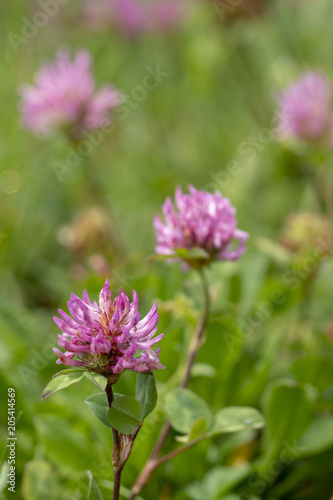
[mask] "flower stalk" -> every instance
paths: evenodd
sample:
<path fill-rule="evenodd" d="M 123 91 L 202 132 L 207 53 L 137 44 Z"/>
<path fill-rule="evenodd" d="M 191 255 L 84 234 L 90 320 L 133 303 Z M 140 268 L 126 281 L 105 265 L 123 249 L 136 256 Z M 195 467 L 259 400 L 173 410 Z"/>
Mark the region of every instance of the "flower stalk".
<path fill-rule="evenodd" d="M 123 467 L 119 466 L 120 460 L 120 451 L 121 447 L 120 442 L 120 437 L 118 431 L 112 426 L 113 441 L 112 464 L 114 468 L 114 477 L 113 496 L 113 500 L 119 500 L 120 489 L 121 479 L 121 475 Z M 110 409 L 114 400 L 113 391 L 113 380 L 109 376 L 105 390 L 107 397 Z"/>
<path fill-rule="evenodd" d="M 112 463 L 114 470 L 114 479 L 113 500 L 118 500 L 120 492 L 121 474 L 132 450 L 133 444 L 142 425 L 143 420 L 152 410 L 154 406 L 154 395 L 149 409 L 143 407 L 143 414 L 137 415 L 134 421 L 134 427 L 126 427 L 119 428 L 113 424 L 109 414 L 114 402 L 113 385 L 117 383 L 122 373 L 126 370 L 132 370 L 144 375 L 155 369 L 164 368 L 158 357 L 160 349 L 153 351 L 152 346 L 162 338 L 163 333 L 155 337 L 159 318 L 156 302 L 152 307 L 147 315 L 143 318 L 138 310 L 139 300 L 134 290 L 132 303 L 123 290 L 111 301 L 110 283 L 107 279 L 100 293 L 99 302 L 91 302 L 86 291 L 83 292 L 83 300 L 73 293 L 67 305 L 71 316 L 59 309 L 60 318 L 54 317 L 55 322 L 62 332 L 58 337 L 58 345 L 66 350 L 66 353 L 57 348 L 52 349 L 58 356 L 57 364 L 62 363 L 70 367 L 79 367 L 104 376 L 107 380 L 105 391 L 108 403 L 108 417 L 111 424 L 113 439 Z M 136 405 L 141 411 L 141 402 L 136 399 Z M 126 396 L 121 396 L 122 401 L 126 400 Z"/>
<path fill-rule="evenodd" d="M 169 421 L 166 421 L 163 427 L 152 452 L 149 458 L 134 484 L 132 488 L 129 500 L 134 500 L 150 479 L 155 470 L 166 461 L 170 460 L 190 447 L 201 441 L 205 437 L 201 437 L 161 457 L 160 456 L 161 451 L 172 427 Z M 191 341 L 189 352 L 182 380 L 179 387 L 186 388 L 189 382 L 192 368 L 200 348 L 205 340 L 205 334 L 206 326 L 209 314 L 210 304 L 210 300 L 207 282 L 202 268 L 198 271 L 201 279 L 204 298 L 204 303 L 203 312 L 200 319 Z"/>
<path fill-rule="evenodd" d="M 198 271 L 201 279 L 202 285 L 202 289 L 204 297 L 204 306 L 203 313 L 192 338 L 190 346 L 189 353 L 186 365 L 185 372 L 184 376 L 180 385 L 180 387 L 184 388 L 188 385 L 192 368 L 196 358 L 199 350 L 201 346 L 205 340 L 205 327 L 208 319 L 209 313 L 210 301 L 208 287 L 204 273 L 202 268 Z"/>

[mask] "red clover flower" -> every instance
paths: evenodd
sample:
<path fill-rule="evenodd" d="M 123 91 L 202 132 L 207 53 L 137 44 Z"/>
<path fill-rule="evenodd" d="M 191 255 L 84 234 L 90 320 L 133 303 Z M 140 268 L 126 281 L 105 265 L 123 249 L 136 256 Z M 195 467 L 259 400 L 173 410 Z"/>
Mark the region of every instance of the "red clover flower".
<path fill-rule="evenodd" d="M 58 341 L 59 346 L 65 349 L 65 353 L 56 348 L 52 349 L 59 357 L 57 363 L 62 363 L 70 367 L 81 366 L 91 371 L 107 376 L 112 373 L 119 374 L 127 369 L 138 372 L 147 372 L 153 369 L 165 368 L 159 361 L 160 348 L 155 351 L 151 347 L 162 338 L 163 333 L 154 338 L 159 318 L 155 302 L 148 314 L 140 320 L 139 304 L 137 295 L 134 290 L 132 304 L 126 294 L 122 290 L 112 302 L 109 280 L 107 280 L 99 295 L 99 304 L 90 302 L 87 292 L 83 291 L 83 300 L 72 293 L 68 305 L 68 309 L 72 317 L 59 309 L 60 318 L 54 317 L 55 322 L 62 332 Z"/>
<path fill-rule="evenodd" d="M 196 190 L 193 186 L 189 186 L 190 194 L 183 194 L 181 188 L 177 187 L 175 195 L 175 209 L 171 198 L 167 198 L 163 206 L 164 223 L 159 216 L 155 216 L 154 223 L 157 239 L 156 253 L 172 257 L 179 261 L 189 261 L 186 256 L 182 257 L 181 253 L 184 249 L 190 252 L 196 249 L 201 251 L 200 265 L 208 264 L 213 261 L 238 260 L 246 249 L 246 242 L 249 234 L 237 228 L 237 224 L 235 216 L 236 211 L 228 199 L 223 197 L 219 192 L 212 193 Z M 192 266 L 196 259 L 191 262 Z M 237 244 L 235 248 L 234 241 Z"/>

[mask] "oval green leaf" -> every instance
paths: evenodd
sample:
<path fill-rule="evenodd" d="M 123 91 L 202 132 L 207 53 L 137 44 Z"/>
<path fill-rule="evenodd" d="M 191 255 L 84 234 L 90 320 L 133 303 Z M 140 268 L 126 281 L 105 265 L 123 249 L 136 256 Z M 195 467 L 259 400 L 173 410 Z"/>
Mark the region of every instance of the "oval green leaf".
<path fill-rule="evenodd" d="M 176 437 L 176 440 L 183 443 L 187 443 L 200 437 L 208 437 L 210 436 L 205 436 L 208 427 L 207 420 L 205 417 L 200 417 L 202 418 L 197 419 L 193 425 L 188 435 L 184 436 L 180 436 Z"/>
<path fill-rule="evenodd" d="M 127 396 L 122 396 L 114 401 L 108 411 L 108 417 L 111 424 L 114 428 L 123 434 L 132 434 L 135 430 L 140 424 L 140 404 L 135 398 Z"/>
<path fill-rule="evenodd" d="M 62 370 L 58 372 L 52 376 L 52 380 L 54 378 L 65 374 L 74 373 L 74 372 L 79 373 L 79 372 L 83 373 L 87 370 L 83 367 L 76 367 L 74 368 L 69 368 Z"/>
<path fill-rule="evenodd" d="M 84 374 L 85 377 L 92 382 L 102 391 L 104 391 L 106 386 L 107 381 L 105 377 L 104 376 L 93 372 L 87 371 L 85 371 Z"/>
<path fill-rule="evenodd" d="M 64 370 L 61 372 L 59 372 L 55 375 L 53 377 L 49 383 L 45 388 L 42 393 L 41 399 L 43 400 L 52 394 L 58 391 L 68 387 L 78 382 L 83 379 L 84 375 L 82 370 Z"/>
<path fill-rule="evenodd" d="M 105 425 L 110 428 L 112 428 L 108 417 L 108 413 L 109 407 L 107 397 L 105 393 L 98 393 L 88 397 L 85 402 L 94 415 Z"/>
<path fill-rule="evenodd" d="M 208 425 L 207 420 L 205 417 L 200 417 L 202 418 L 197 419 L 193 425 L 189 434 L 188 439 L 190 441 L 194 440 L 203 435 L 207 432 Z"/>
<path fill-rule="evenodd" d="M 264 418 L 258 410 L 248 407 L 228 407 L 222 409 L 215 415 L 209 434 L 211 435 L 225 433 L 236 432 L 251 429 L 261 429 L 265 424 Z"/>
<path fill-rule="evenodd" d="M 188 389 L 180 388 L 174 388 L 166 397 L 165 410 L 172 426 L 176 430 L 182 433 L 189 434 L 196 421 L 201 418 L 205 418 L 209 423 L 211 420 L 211 412 L 206 402 L 193 392 Z"/>
<path fill-rule="evenodd" d="M 153 372 L 146 373 L 138 373 L 136 381 L 136 390 L 135 397 L 139 402 L 141 406 L 140 419 L 142 421 L 153 411 L 157 403 L 157 393 L 155 379 Z"/>

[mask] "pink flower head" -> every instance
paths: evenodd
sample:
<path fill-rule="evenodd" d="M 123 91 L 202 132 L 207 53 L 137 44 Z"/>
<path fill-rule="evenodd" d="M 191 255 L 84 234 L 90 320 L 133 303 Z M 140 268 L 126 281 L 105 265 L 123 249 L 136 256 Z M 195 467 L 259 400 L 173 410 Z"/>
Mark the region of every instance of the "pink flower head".
<path fill-rule="evenodd" d="M 134 36 L 148 29 L 148 21 L 146 8 L 143 3 L 137 0 L 113 0 L 113 9 L 114 23 L 118 26 L 119 30 L 128 36 Z"/>
<path fill-rule="evenodd" d="M 59 357 L 56 363 L 63 363 L 68 366 L 83 366 L 89 370 L 106 376 L 112 374 L 119 374 L 127 369 L 139 372 L 146 372 L 153 369 L 165 368 L 159 361 L 160 348 L 155 351 L 151 347 L 162 338 L 163 333 L 154 338 L 159 318 L 157 311 L 157 304 L 155 303 L 147 315 L 141 321 L 138 309 L 138 297 L 134 290 L 132 304 L 126 294 L 122 290 L 112 302 L 109 280 L 107 280 L 99 295 L 99 304 L 90 302 L 87 292 L 83 291 L 83 300 L 73 294 L 67 304 L 71 317 L 63 311 L 59 310 L 60 318 L 54 317 L 55 322 L 62 332 L 58 341 L 59 346 L 65 349 L 65 353 L 56 348 L 52 349 Z"/>
<path fill-rule="evenodd" d="M 277 125 L 277 130 L 278 136 L 282 139 L 295 139 L 313 142 L 329 138 L 332 130 L 331 96 L 332 92 L 332 86 L 325 76 L 319 73 L 310 72 L 305 74 L 282 93 L 279 98 L 280 114 Z"/>
<path fill-rule="evenodd" d="M 35 86 L 25 85 L 21 91 L 22 100 L 21 105 L 22 120 L 25 127 L 32 130 L 38 134 L 46 136 L 56 131 L 61 130 L 67 133 L 70 138 L 79 139 L 83 131 L 98 128 L 104 128 L 110 125 L 110 113 L 112 109 L 122 103 L 122 95 L 108 84 L 95 93 L 95 84 L 91 70 L 91 57 L 87 51 L 81 51 L 77 53 L 73 61 L 71 61 L 69 53 L 65 51 L 59 51 L 54 62 L 43 66 L 37 75 Z"/>
<path fill-rule="evenodd" d="M 183 258 L 179 253 L 179 249 L 185 249 L 190 252 L 196 249 L 201 250 L 204 258 L 200 258 L 199 265 L 208 264 L 213 261 L 236 260 L 245 252 L 248 233 L 236 228 L 235 210 L 228 199 L 224 198 L 219 192 L 212 193 L 196 190 L 193 186 L 189 186 L 189 194 L 183 194 L 181 188 L 177 187 L 175 195 L 175 208 L 172 202 L 171 198 L 167 198 L 163 206 L 164 222 L 157 216 L 153 219 L 157 237 L 156 253 L 173 257 L 179 261 L 184 260 L 193 265 L 198 263 L 195 258 L 191 263 L 191 259 Z M 237 246 L 232 246 L 235 241 Z"/>
<path fill-rule="evenodd" d="M 161 1 L 155 6 L 154 13 L 155 22 L 156 26 L 156 30 L 161 31 L 168 31 L 172 30 L 176 25 L 177 27 L 184 14 L 184 10 L 181 10 L 181 6 L 179 1 L 174 0 L 170 0 L 166 1 Z"/>
<path fill-rule="evenodd" d="M 170 31 L 179 26 L 184 16 L 184 0 L 181 2 L 174 0 L 86 0 L 86 6 L 85 11 L 87 19 L 90 20 L 91 24 L 96 26 L 100 25 L 103 26 L 107 23 L 115 25 L 122 34 L 128 37 L 134 37 L 146 32 L 153 32 Z"/>

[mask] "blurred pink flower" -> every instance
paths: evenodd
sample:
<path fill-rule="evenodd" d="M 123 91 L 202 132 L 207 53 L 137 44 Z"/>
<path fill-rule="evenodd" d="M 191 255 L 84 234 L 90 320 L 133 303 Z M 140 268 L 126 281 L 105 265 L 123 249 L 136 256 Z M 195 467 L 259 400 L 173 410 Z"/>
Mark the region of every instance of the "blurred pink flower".
<path fill-rule="evenodd" d="M 280 96 L 278 100 L 280 108 L 280 114 L 277 125 L 277 133 L 280 139 L 296 139 L 304 141 L 314 142 L 330 138 L 332 131 L 332 116 L 331 103 L 332 85 L 325 76 L 320 73 L 312 72 L 304 74 L 301 78 L 288 87 Z"/>
<path fill-rule="evenodd" d="M 90 302 L 87 292 L 83 291 L 83 300 L 72 293 L 68 304 L 68 309 L 72 317 L 59 309 L 60 318 L 54 317 L 55 322 L 62 332 L 58 341 L 59 346 L 65 349 L 65 353 L 56 348 L 52 349 L 59 357 L 56 363 L 63 363 L 68 366 L 83 366 L 89 370 L 106 376 L 113 373 L 118 374 L 125 370 L 130 370 L 138 372 L 145 372 L 155 369 L 165 368 L 159 361 L 160 348 L 155 351 L 151 347 L 162 338 L 163 334 L 153 338 L 156 332 L 159 319 L 156 302 L 148 313 L 141 321 L 138 309 L 138 297 L 134 290 L 132 303 L 122 290 L 112 302 L 109 280 L 107 280 L 99 295 L 99 304 Z"/>
<path fill-rule="evenodd" d="M 175 200 L 176 210 L 174 207 L 171 198 L 167 198 L 163 206 L 164 223 L 159 216 L 155 216 L 154 222 L 157 238 L 156 253 L 173 257 L 178 261 L 184 260 L 177 254 L 177 249 L 186 249 L 190 251 L 196 248 L 201 250 L 207 258 L 200 260 L 200 266 L 214 261 L 235 260 L 239 259 L 246 249 L 246 244 L 249 234 L 236 228 L 235 210 L 228 199 L 224 198 L 219 192 L 212 193 L 196 190 L 193 186 L 189 186 L 190 194 L 183 194 L 180 188 L 176 188 Z M 236 241 L 237 247 L 232 246 Z"/>
<path fill-rule="evenodd" d="M 120 32 L 126 36 L 131 37 L 139 35 L 143 32 L 154 32 L 169 31 L 177 28 L 184 18 L 184 13 L 186 1 L 181 2 L 174 0 L 86 0 L 85 11 L 86 18 L 91 25 L 96 27 L 100 26 L 104 26 L 108 24 L 116 26 Z"/>
<path fill-rule="evenodd" d="M 79 139 L 83 131 L 98 128 L 104 128 L 109 126 L 111 122 L 110 117 L 111 110 L 122 103 L 122 96 L 116 89 L 109 85 L 103 86 L 99 91 L 95 92 L 95 84 L 91 69 L 91 57 L 87 51 L 81 51 L 77 53 L 73 61 L 71 61 L 69 53 L 65 51 L 59 51 L 53 63 L 42 66 L 37 75 L 35 86 L 25 85 L 21 91 L 21 110 L 23 125 L 40 135 L 46 136 L 57 131 L 62 131 L 73 139 Z"/>

